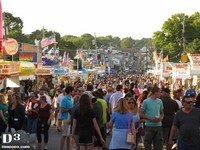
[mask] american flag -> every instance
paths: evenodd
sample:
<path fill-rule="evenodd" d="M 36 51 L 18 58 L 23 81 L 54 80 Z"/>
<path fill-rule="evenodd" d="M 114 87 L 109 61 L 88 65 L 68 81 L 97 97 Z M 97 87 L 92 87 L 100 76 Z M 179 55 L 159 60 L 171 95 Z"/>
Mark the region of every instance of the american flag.
<path fill-rule="evenodd" d="M 68 66 L 70 62 L 69 53 L 66 54 L 66 52 L 64 52 L 63 59 L 61 65 L 64 66 Z"/>
<path fill-rule="evenodd" d="M 43 39 L 42 38 L 41 44 L 42 49 L 43 48 L 49 46 L 49 45 L 57 43 L 55 38 L 55 34 L 51 35 L 50 37 Z"/>

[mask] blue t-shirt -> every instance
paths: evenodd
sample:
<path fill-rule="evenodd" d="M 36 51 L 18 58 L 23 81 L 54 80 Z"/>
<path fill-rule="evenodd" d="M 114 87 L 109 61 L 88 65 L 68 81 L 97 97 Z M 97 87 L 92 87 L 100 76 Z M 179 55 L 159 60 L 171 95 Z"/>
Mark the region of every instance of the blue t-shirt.
<path fill-rule="evenodd" d="M 67 96 L 64 96 L 63 100 L 62 98 L 61 107 L 67 109 L 68 109 L 73 107 L 71 99 L 71 97 L 70 97 L 66 95 Z M 64 119 L 68 119 L 68 112 L 61 112 L 61 119 L 66 120 Z"/>
<path fill-rule="evenodd" d="M 160 117 L 160 111 L 163 110 L 163 105 L 162 100 L 158 99 L 158 98 L 155 100 L 151 98 L 148 98 L 144 100 L 142 104 L 142 108 L 144 111 L 146 116 L 151 117 Z M 157 127 L 162 125 L 162 123 L 161 122 L 155 123 L 148 120 L 146 120 L 145 123 L 146 126 Z"/>
<path fill-rule="evenodd" d="M 111 119 L 114 124 L 114 128 L 119 129 L 128 129 L 128 125 L 130 122 L 130 126 L 132 122 L 136 122 L 136 120 L 133 120 L 136 118 L 133 118 L 133 114 L 131 113 L 121 114 L 117 112 L 115 112 L 111 115 Z"/>

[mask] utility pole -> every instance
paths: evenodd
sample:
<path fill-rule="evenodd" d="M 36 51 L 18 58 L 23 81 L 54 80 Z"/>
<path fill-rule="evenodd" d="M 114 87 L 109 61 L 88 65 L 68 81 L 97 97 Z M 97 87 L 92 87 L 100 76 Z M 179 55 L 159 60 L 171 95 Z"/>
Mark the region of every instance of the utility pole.
<path fill-rule="evenodd" d="M 96 33 L 94 33 L 94 42 L 96 54 L 97 60 L 97 66 L 99 64 L 98 57 L 97 42 L 96 39 Z"/>
<path fill-rule="evenodd" d="M 183 19 L 182 26 L 182 36 L 183 42 L 182 40 L 183 44 L 183 52 L 185 52 L 185 41 L 186 43 L 185 34 L 185 14 Z"/>
<path fill-rule="evenodd" d="M 146 73 L 148 69 L 148 50 L 147 47 L 145 53 L 146 51 Z"/>

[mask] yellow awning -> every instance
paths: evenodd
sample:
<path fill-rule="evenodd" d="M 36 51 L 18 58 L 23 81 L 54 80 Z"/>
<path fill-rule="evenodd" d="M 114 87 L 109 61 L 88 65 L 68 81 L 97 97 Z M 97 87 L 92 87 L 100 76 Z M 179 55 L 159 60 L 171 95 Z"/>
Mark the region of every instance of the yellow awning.
<path fill-rule="evenodd" d="M 35 65 L 33 63 L 29 62 L 20 62 L 20 74 L 25 75 L 34 75 L 35 73 Z"/>

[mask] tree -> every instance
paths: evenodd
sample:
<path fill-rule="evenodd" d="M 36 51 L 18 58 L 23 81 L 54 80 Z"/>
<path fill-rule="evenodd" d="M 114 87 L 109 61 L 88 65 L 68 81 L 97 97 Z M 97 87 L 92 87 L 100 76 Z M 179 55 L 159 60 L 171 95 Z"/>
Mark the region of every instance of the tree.
<path fill-rule="evenodd" d="M 120 46 L 122 49 L 127 48 L 132 48 L 133 44 L 133 39 L 130 37 L 125 37 L 127 38 L 123 38 L 120 43 Z"/>
<path fill-rule="evenodd" d="M 90 34 L 86 33 L 86 34 L 81 35 L 81 39 L 83 43 L 82 48 L 85 49 L 94 49 L 95 47 L 96 46 L 92 44 L 92 42 L 95 38 Z"/>
<path fill-rule="evenodd" d="M 199 47 L 200 33 L 200 13 L 198 12 L 190 16 L 181 13 L 173 15 L 166 21 L 164 23 L 162 27 L 161 31 L 158 31 L 154 32 L 153 38 L 153 42 L 158 52 L 162 50 L 163 50 L 164 55 L 168 55 L 170 60 L 175 62 L 179 61 L 182 53 L 185 52 L 190 52 L 195 53 L 199 52 L 200 46 Z"/>
<path fill-rule="evenodd" d="M 13 38 L 20 42 L 27 41 L 28 39 L 26 35 L 22 33 L 23 24 L 23 20 L 22 22 L 21 18 L 17 17 L 14 17 L 11 13 L 5 12 L 3 13 L 4 19 L 4 23 L 6 26 L 8 32 L 6 36 L 6 38 Z"/>

